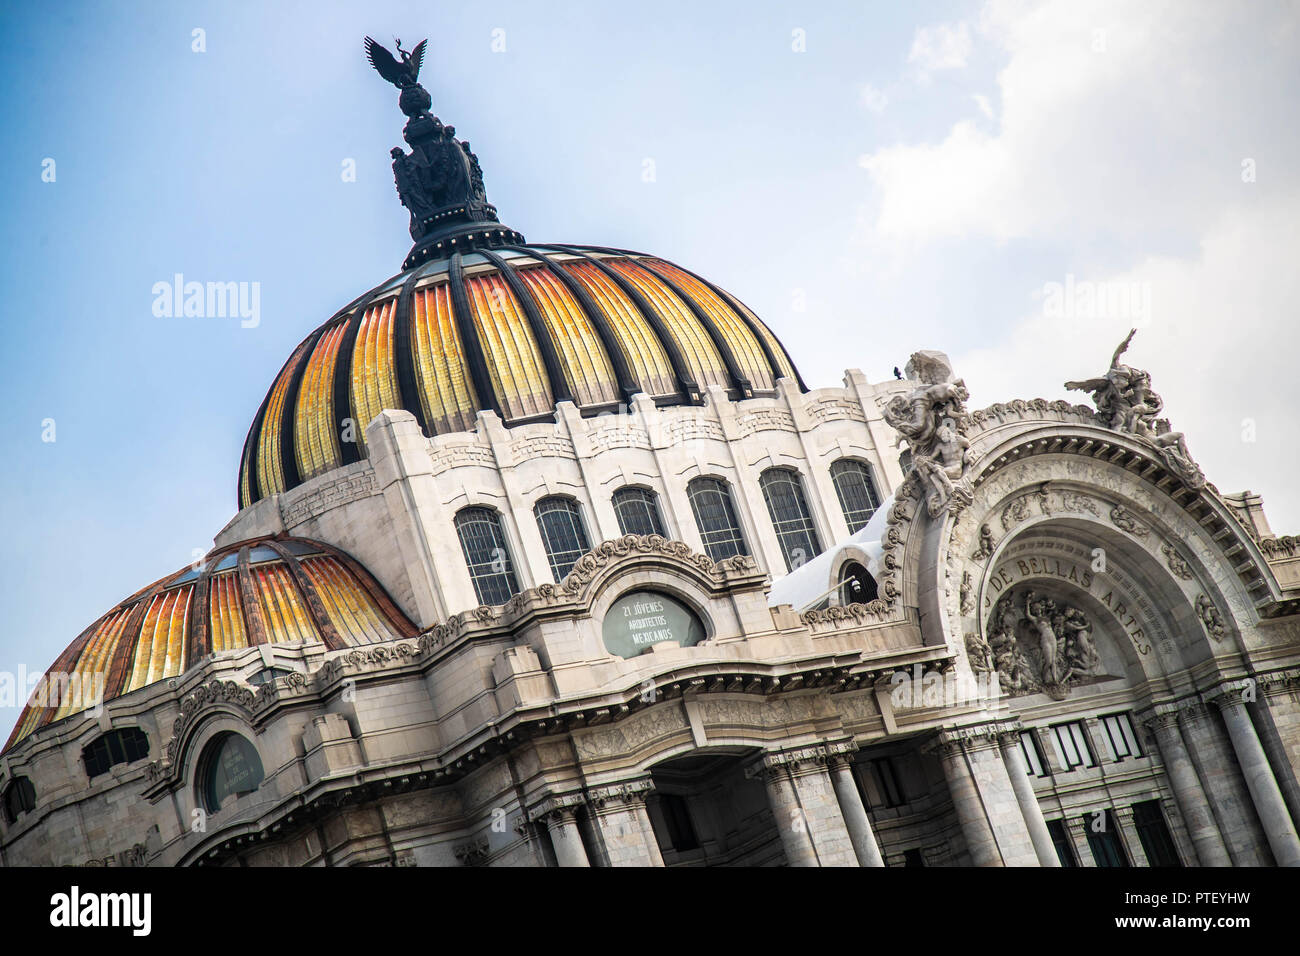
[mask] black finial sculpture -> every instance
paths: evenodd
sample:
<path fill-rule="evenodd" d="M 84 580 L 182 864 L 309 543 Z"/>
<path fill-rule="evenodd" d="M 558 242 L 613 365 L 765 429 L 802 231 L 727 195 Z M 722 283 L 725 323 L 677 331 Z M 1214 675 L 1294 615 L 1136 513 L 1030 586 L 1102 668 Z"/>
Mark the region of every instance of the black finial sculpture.
<path fill-rule="evenodd" d="M 469 144 L 455 139 L 455 129 L 429 113 L 433 100 L 418 79 L 428 40 L 423 40 L 410 52 L 402 50 L 400 39 L 396 43 L 400 61 L 370 37 L 365 38 L 364 47 L 368 61 L 383 78 L 400 89 L 399 106 L 408 119 L 402 134 L 412 150 L 408 153 L 395 146 L 391 151 L 395 181 L 400 200 L 410 213 L 410 232 L 415 243 L 402 268 L 407 269 L 430 258 L 487 245 L 524 242 L 524 236 L 499 224 L 495 208 L 488 202 L 477 157 L 470 151 Z"/>

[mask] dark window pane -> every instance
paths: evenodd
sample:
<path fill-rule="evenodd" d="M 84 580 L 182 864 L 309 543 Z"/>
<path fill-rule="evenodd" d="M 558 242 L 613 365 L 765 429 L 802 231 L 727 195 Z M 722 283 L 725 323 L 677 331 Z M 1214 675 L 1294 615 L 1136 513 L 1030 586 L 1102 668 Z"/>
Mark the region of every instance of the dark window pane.
<path fill-rule="evenodd" d="M 615 492 L 612 499 L 621 533 L 626 534 L 666 536 L 659 512 L 655 493 L 647 489 L 635 487 L 625 487 Z"/>
<path fill-rule="evenodd" d="M 108 771 L 114 765 L 131 762 L 142 759 L 148 755 L 148 739 L 146 734 L 138 728 L 131 727 L 112 731 L 102 735 L 83 748 L 83 761 L 89 778 L 93 778 Z"/>
<path fill-rule="evenodd" d="M 728 486 L 722 481 L 712 478 L 696 478 L 688 486 L 688 493 L 695 519 L 707 556 L 716 562 L 732 556 L 749 553 L 732 502 Z"/>
<path fill-rule="evenodd" d="M 668 845 L 671 849 L 678 852 L 694 850 L 699 848 L 699 842 L 689 810 L 688 802 L 683 796 L 672 794 L 663 794 L 659 796 L 660 804 L 667 830 Z"/>
<path fill-rule="evenodd" d="M 808 507 L 799 475 L 793 469 L 775 468 L 761 473 L 760 483 L 771 519 L 779 541 L 788 571 L 796 569 L 820 553 L 821 547 Z"/>
<path fill-rule="evenodd" d="M 1126 867 L 1130 865 L 1119 838 L 1117 825 L 1113 813 L 1107 809 L 1100 817 L 1094 814 L 1089 814 L 1084 817 L 1088 841 L 1097 867 Z"/>
<path fill-rule="evenodd" d="M 474 507 L 464 509 L 456 515 L 455 525 L 479 603 L 485 605 L 505 604 L 519 589 L 498 514 L 489 508 Z"/>
<path fill-rule="evenodd" d="M 1047 821 L 1047 828 L 1051 837 L 1062 867 L 1077 867 L 1078 863 L 1075 858 L 1073 846 L 1066 830 L 1065 820 L 1058 819 Z"/>
<path fill-rule="evenodd" d="M 3 800 L 5 816 L 8 823 L 15 823 L 22 814 L 29 812 L 35 807 L 36 797 L 34 787 L 29 778 L 23 777 L 15 777 L 5 789 Z"/>
<path fill-rule="evenodd" d="M 925 863 L 920 849 L 913 848 L 904 851 L 904 867 L 924 867 Z"/>
<path fill-rule="evenodd" d="M 1157 799 L 1133 805 L 1135 828 L 1150 866 L 1155 867 L 1181 867 L 1182 864 Z"/>
<path fill-rule="evenodd" d="M 873 514 L 880 507 L 880 498 L 869 466 L 859 461 L 851 459 L 840 459 L 831 466 L 830 472 L 843 513 L 850 532 L 855 532 L 866 526 Z"/>
<path fill-rule="evenodd" d="M 562 582 L 578 559 L 590 549 L 580 513 L 575 502 L 568 498 L 550 497 L 539 501 L 534 510 L 543 542 L 556 583 Z"/>

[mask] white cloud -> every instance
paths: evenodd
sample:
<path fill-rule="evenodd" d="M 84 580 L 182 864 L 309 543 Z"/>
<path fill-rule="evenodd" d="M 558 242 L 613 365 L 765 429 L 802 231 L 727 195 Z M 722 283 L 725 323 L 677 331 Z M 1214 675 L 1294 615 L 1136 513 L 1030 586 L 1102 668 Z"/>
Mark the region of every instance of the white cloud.
<path fill-rule="evenodd" d="M 862 87 L 860 96 L 862 104 L 865 108 L 874 113 L 882 113 L 888 105 L 888 96 L 882 91 L 870 84 L 866 84 Z"/>
<path fill-rule="evenodd" d="M 991 0 L 980 16 L 975 38 L 1002 59 L 996 109 L 978 94 L 966 94 L 973 114 L 934 139 L 883 146 L 859 159 L 875 187 L 863 239 L 870 253 L 899 257 L 923 248 L 945 255 L 969 255 L 970 240 L 1015 241 L 1017 254 L 1065 264 L 1060 275 L 1043 275 L 1026 296 L 1072 272 L 1079 281 L 1146 283 L 1151 292 L 1152 320 L 1137 336 L 1128 361 L 1150 370 L 1175 428 L 1183 431 L 1211 481 L 1226 493 L 1248 487 L 1264 494 L 1268 515 L 1278 533 L 1300 531 L 1293 460 L 1300 443 L 1300 420 L 1293 414 L 1294 360 L 1300 341 L 1293 320 L 1300 284 L 1294 264 L 1300 226 L 1300 136 L 1288 120 L 1298 88 L 1294 72 L 1298 11 L 1285 4 L 1236 7 L 1215 2 L 1134 4 L 1109 0 Z M 985 347 L 954 358 L 979 404 L 1019 397 L 1065 398 L 1064 379 L 1097 375 L 1131 324 L 1126 320 L 1049 319 L 1040 310 L 991 325 Z M 1259 182 L 1242 182 L 1242 160 L 1258 160 Z M 1255 423 L 1257 441 L 1242 441 L 1247 418 Z"/>
<path fill-rule="evenodd" d="M 914 37 L 908 61 L 918 69 L 922 80 L 935 71 L 958 69 L 965 67 L 972 48 L 972 43 L 968 26 L 964 21 L 954 25 L 945 23 L 918 29 Z"/>

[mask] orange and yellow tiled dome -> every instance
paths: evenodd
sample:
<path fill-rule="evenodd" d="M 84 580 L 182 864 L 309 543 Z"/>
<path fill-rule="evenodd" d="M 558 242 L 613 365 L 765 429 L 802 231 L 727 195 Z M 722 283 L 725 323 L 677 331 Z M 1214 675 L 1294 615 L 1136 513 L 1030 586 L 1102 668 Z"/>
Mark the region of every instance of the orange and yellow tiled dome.
<path fill-rule="evenodd" d="M 101 687 L 104 702 L 181 673 L 207 655 L 261 644 L 323 642 L 330 650 L 415 636 L 418 630 L 361 565 L 340 550 L 304 538 L 278 538 L 244 542 L 211 552 L 200 567 L 182 569 L 135 593 L 87 628 L 55 661 L 20 717 L 5 750 L 37 730 L 91 706 Z M 47 683 L 52 674 L 58 683 Z"/>
<path fill-rule="evenodd" d="M 426 260 L 352 302 L 300 344 L 273 383 L 246 440 L 240 468 L 239 503 L 241 508 L 366 455 L 364 429 L 382 409 L 405 409 L 414 414 L 427 436 L 473 429 L 478 410 L 494 410 L 508 426 L 550 418 L 558 401 L 571 401 L 586 414 L 612 408 L 643 392 L 662 405 L 699 403 L 707 386 L 719 386 L 738 399 L 773 391 L 778 377 L 801 381 L 785 349 L 767 327 L 736 298 L 689 271 L 653 256 L 601 247 L 507 244 Z"/>

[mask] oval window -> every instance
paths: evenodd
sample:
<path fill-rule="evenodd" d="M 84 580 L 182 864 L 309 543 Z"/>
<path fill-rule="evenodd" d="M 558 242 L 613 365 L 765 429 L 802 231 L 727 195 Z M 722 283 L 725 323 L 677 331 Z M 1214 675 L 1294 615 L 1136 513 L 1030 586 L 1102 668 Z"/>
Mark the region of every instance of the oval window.
<path fill-rule="evenodd" d="M 256 791 L 264 778 L 262 763 L 253 745 L 243 737 L 234 733 L 225 733 L 210 743 L 200 764 L 200 792 L 205 809 L 213 814 L 232 799 Z"/>
<path fill-rule="evenodd" d="M 661 593 L 646 591 L 636 591 L 624 595 L 614 602 L 606 614 L 602 626 L 603 640 L 608 652 L 624 658 L 632 658 L 649 650 L 658 644 L 673 642 L 683 647 L 692 646 L 704 639 L 706 632 L 703 621 L 680 601 Z"/>

